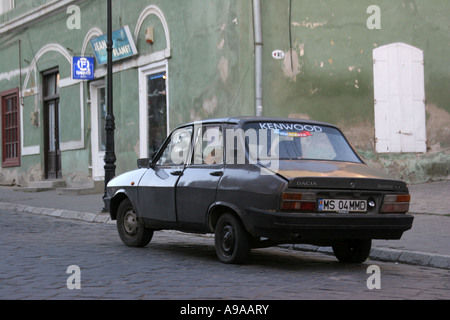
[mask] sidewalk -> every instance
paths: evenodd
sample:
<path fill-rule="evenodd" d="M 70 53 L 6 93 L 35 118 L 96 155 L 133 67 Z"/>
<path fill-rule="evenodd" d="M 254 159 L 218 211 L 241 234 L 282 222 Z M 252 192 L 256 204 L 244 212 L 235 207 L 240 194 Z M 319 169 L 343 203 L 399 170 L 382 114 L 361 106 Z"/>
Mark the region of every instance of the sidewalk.
<path fill-rule="evenodd" d="M 410 211 L 415 217 L 412 229 L 404 233 L 402 239 L 388 241 L 374 240 L 370 259 L 404 263 L 450 269 L 450 206 L 446 201 L 450 196 L 450 181 L 409 186 L 412 197 Z M 54 190 L 42 192 L 24 192 L 16 188 L 0 187 L 0 209 L 46 215 L 62 218 L 80 220 L 97 223 L 116 223 L 109 219 L 109 214 L 101 212 L 103 208 L 102 194 L 78 195 L 60 195 Z M 323 252 L 329 253 L 331 249 L 304 245 L 288 246 L 293 249 Z"/>

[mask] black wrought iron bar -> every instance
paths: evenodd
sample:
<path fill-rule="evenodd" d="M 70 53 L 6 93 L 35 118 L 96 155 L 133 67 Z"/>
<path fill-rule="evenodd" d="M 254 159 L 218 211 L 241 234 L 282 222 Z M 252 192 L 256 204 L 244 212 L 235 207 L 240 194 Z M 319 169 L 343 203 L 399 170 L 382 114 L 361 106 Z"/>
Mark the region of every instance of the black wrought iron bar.
<path fill-rule="evenodd" d="M 112 28 L 112 0 L 108 0 L 107 3 L 107 112 L 105 128 L 106 134 L 106 148 L 104 160 L 105 164 L 104 168 L 105 170 L 105 179 L 104 200 L 107 195 L 107 184 L 114 178 L 116 167 L 115 143 L 114 138 L 115 124 L 115 120 L 113 108 L 113 60 L 112 55 L 113 51 Z"/>

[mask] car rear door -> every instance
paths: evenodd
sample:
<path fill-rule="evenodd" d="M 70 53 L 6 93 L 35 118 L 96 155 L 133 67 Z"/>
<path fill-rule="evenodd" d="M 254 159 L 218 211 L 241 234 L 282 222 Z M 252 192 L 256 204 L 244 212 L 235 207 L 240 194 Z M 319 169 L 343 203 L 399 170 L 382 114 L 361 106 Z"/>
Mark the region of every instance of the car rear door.
<path fill-rule="evenodd" d="M 218 124 L 196 125 L 194 131 L 194 143 L 193 154 L 189 164 L 186 167 L 178 182 L 176 194 L 177 212 L 178 222 L 195 229 L 202 229 L 206 227 L 207 221 L 207 213 L 208 209 L 215 201 L 218 184 L 223 174 L 224 166 L 224 155 L 222 126 Z"/>

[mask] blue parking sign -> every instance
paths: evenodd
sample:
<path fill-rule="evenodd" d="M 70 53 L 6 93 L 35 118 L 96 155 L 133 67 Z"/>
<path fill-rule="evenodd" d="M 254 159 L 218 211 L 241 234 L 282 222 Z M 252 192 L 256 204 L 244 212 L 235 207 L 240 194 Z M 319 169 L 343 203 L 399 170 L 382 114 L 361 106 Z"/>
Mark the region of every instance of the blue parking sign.
<path fill-rule="evenodd" d="M 75 80 L 93 80 L 94 78 L 94 57 L 73 57 L 72 68 L 72 78 Z"/>

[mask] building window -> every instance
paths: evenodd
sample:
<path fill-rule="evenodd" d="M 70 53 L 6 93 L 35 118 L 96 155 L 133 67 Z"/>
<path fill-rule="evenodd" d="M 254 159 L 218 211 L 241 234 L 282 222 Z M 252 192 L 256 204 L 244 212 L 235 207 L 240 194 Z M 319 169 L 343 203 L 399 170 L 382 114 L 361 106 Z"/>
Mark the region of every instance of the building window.
<path fill-rule="evenodd" d="M 0 94 L 1 98 L 2 134 L 2 167 L 13 167 L 20 166 L 20 143 L 19 145 L 20 137 L 20 129 L 19 93 L 18 89 L 13 89 Z"/>
<path fill-rule="evenodd" d="M 167 133 L 168 129 L 167 124 L 167 108 L 166 85 L 166 72 L 161 72 L 155 74 L 147 75 L 147 92 L 148 122 L 149 134 L 148 132 L 149 140 L 149 154 L 151 155 L 156 153 L 167 137 Z"/>
<path fill-rule="evenodd" d="M 168 72 L 168 61 L 162 61 L 140 68 L 139 71 L 139 85 L 140 89 L 139 102 L 139 114 L 140 156 L 142 158 L 153 158 L 168 136 L 170 132 L 169 125 L 169 99 Z"/>

